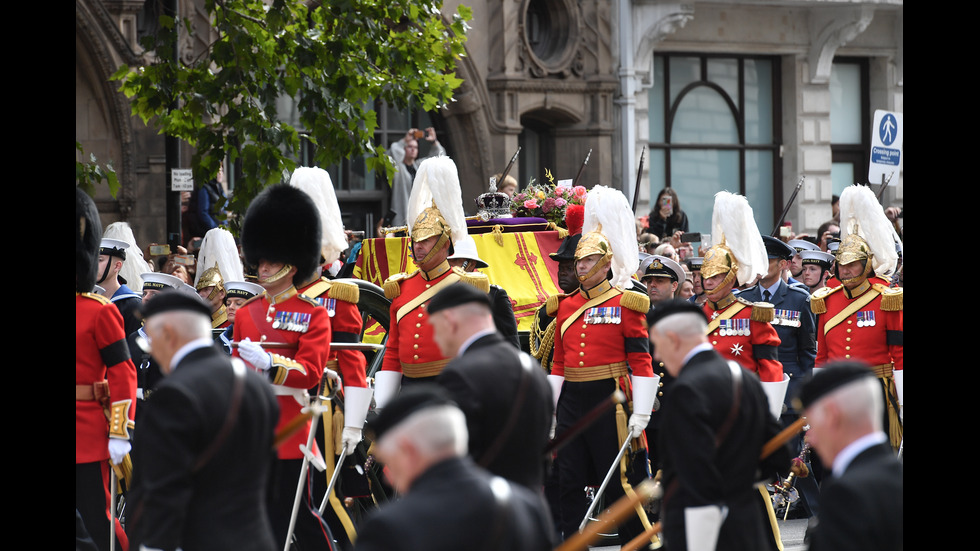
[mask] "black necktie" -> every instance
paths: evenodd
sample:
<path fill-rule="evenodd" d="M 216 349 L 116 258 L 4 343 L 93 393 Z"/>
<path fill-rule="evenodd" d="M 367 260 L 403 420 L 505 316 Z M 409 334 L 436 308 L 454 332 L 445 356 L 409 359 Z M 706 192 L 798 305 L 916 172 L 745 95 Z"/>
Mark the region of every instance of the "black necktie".
<path fill-rule="evenodd" d="M 771 296 L 772 296 L 769 290 L 768 289 L 764 291 L 764 302 L 770 302 L 771 300 Z"/>

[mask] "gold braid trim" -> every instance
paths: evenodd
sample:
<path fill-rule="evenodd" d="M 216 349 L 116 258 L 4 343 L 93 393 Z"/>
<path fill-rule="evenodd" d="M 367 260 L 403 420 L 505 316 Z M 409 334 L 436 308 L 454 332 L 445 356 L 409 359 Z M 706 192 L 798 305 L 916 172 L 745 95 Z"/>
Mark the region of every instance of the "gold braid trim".
<path fill-rule="evenodd" d="M 359 300 L 359 288 L 356 284 L 349 282 L 343 282 L 333 281 L 328 293 L 328 297 L 350 303 L 357 304 Z"/>
<path fill-rule="evenodd" d="M 76 295 L 80 295 L 86 298 L 92 299 L 103 304 L 103 305 L 111 303 L 110 299 L 107 298 L 95 293 L 76 293 Z"/>
<path fill-rule="evenodd" d="M 881 284 L 875 284 L 873 288 L 881 293 L 881 307 L 883 311 L 903 311 L 903 289 L 900 288 L 894 289 Z"/>
<path fill-rule="evenodd" d="M 770 323 L 774 320 L 774 304 L 763 302 L 753 302 L 752 305 L 752 310 L 750 315 L 750 319 L 757 322 Z"/>
<path fill-rule="evenodd" d="M 552 295 L 548 297 L 545 304 L 546 308 L 546 312 L 550 317 L 554 317 L 556 313 L 559 306 L 560 300 L 566 296 L 565 294 L 558 294 L 556 295 Z"/>
<path fill-rule="evenodd" d="M 650 307 L 650 300 L 648 295 L 634 291 L 625 291 L 622 296 L 621 301 L 622 306 L 640 313 L 646 313 Z"/>
<path fill-rule="evenodd" d="M 826 297 L 835 292 L 842 289 L 842 285 L 835 287 L 824 287 L 818 290 L 811 295 L 810 306 L 813 313 L 818 315 L 825 314 L 827 310 L 825 301 Z"/>
<path fill-rule="evenodd" d="M 130 439 L 129 429 L 134 427 L 134 423 L 130 421 L 128 413 L 133 400 L 122 400 L 112 403 L 111 408 L 107 415 L 109 422 L 109 435 L 110 437 L 128 440 Z"/>
<path fill-rule="evenodd" d="M 547 226 L 549 230 L 557 231 L 559 239 L 565 239 L 569 235 L 569 231 L 565 228 L 559 226 L 553 222 L 549 222 Z"/>
<path fill-rule="evenodd" d="M 488 293 L 490 289 L 489 279 L 487 275 L 479 272 L 464 272 L 455 268 L 454 268 L 461 277 L 461 282 L 468 284 L 479 289 L 485 293 Z"/>
<path fill-rule="evenodd" d="M 394 274 L 384 281 L 382 287 L 384 291 L 385 295 L 388 300 L 392 300 L 400 296 L 400 282 L 405 279 L 409 278 L 412 274 L 404 273 Z"/>
<path fill-rule="evenodd" d="M 546 372 L 550 372 L 552 361 L 552 351 L 554 347 L 554 337 L 557 326 L 556 319 L 550 322 L 545 330 L 541 331 L 537 316 L 534 321 L 534 333 L 530 343 L 531 347 L 531 355 L 537 359 Z M 537 346 L 533 343 L 537 339 Z"/>

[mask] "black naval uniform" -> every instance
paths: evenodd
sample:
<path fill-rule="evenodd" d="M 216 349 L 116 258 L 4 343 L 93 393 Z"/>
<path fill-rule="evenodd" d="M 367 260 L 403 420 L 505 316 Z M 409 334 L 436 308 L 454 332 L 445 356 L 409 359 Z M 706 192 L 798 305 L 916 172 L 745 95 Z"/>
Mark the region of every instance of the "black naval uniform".
<path fill-rule="evenodd" d="M 170 550 L 180 547 L 185 551 L 221 549 L 265 551 L 276 547 L 266 511 L 266 493 L 273 454 L 272 445 L 280 408 L 270 386 L 259 374 L 239 365 L 237 375 L 228 356 L 214 346 L 203 346 L 188 353 L 161 383 L 146 404 L 134 450 L 134 478 L 129 510 L 131 545 Z"/>

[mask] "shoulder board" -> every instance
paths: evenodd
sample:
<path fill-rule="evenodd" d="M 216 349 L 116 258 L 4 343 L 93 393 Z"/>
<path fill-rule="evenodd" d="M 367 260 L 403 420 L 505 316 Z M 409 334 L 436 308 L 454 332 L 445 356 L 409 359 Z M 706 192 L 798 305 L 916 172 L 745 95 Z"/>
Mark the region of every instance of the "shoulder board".
<path fill-rule="evenodd" d="M 410 273 L 402 272 L 391 276 L 385 280 L 382 286 L 386 297 L 388 300 L 392 300 L 400 295 L 400 282 L 412 276 L 415 272 Z"/>
<path fill-rule="evenodd" d="M 757 285 L 752 285 L 752 286 L 742 289 L 733 291 L 736 296 L 739 296 L 744 293 L 754 290 L 759 286 Z"/>
<path fill-rule="evenodd" d="M 488 275 L 478 272 L 466 272 L 454 267 L 453 269 L 461 278 L 461 282 L 468 284 L 477 288 L 488 294 L 490 285 Z"/>
<path fill-rule="evenodd" d="M 874 284 L 873 288 L 881 293 L 881 308 L 885 311 L 903 311 L 903 288 L 893 288 L 880 284 Z"/>
<path fill-rule="evenodd" d="M 752 302 L 738 299 L 744 303 L 748 303 L 752 308 L 750 319 L 757 322 L 769 323 L 774 320 L 774 305 L 766 302 Z"/>
<path fill-rule="evenodd" d="M 809 289 L 804 286 L 800 285 L 788 285 L 788 289 L 793 292 L 805 294 L 807 298 L 810 297 Z"/>
<path fill-rule="evenodd" d="M 545 303 L 545 310 L 549 317 L 555 317 L 561 300 L 567 296 L 569 296 L 563 293 L 558 294 L 549 296 Z"/>
<path fill-rule="evenodd" d="M 331 288 L 331 282 L 323 278 L 320 278 L 301 293 L 312 298 L 317 298 L 326 292 Z"/>
<path fill-rule="evenodd" d="M 312 305 L 313 306 L 320 306 L 320 303 L 314 298 L 308 296 L 304 294 L 299 294 L 298 293 L 297 298 Z"/>
<path fill-rule="evenodd" d="M 81 296 L 97 301 L 104 305 L 110 304 L 111 300 L 99 294 L 95 293 L 80 293 Z"/>
<path fill-rule="evenodd" d="M 620 303 L 622 306 L 644 314 L 649 311 L 650 305 L 649 295 L 630 290 L 625 290 L 621 298 Z"/>
<path fill-rule="evenodd" d="M 343 281 L 333 281 L 329 289 L 328 297 L 350 303 L 357 304 L 359 300 L 359 288 L 355 283 Z"/>
<path fill-rule="evenodd" d="M 812 294 L 810 302 L 811 306 L 811 311 L 815 314 L 825 314 L 827 310 L 825 302 L 826 297 L 843 288 L 842 284 L 835 287 L 823 287 Z"/>

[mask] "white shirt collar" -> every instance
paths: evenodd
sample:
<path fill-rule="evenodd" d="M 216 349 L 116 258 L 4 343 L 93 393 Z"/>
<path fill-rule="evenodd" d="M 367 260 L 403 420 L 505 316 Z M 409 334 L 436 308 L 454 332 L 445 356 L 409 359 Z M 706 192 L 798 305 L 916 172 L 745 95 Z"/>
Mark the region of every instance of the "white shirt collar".
<path fill-rule="evenodd" d="M 708 350 L 714 350 L 713 346 L 707 342 L 702 342 L 697 345 L 690 350 L 685 356 L 683 360 L 682 365 L 686 365 L 693 356 L 701 352 Z"/>
<path fill-rule="evenodd" d="M 832 472 L 835 477 L 840 477 L 845 471 L 854 458 L 862 452 L 871 447 L 889 441 L 884 432 L 877 431 L 868 434 L 857 439 L 848 445 L 838 453 L 833 462 Z"/>
<path fill-rule="evenodd" d="M 173 371 L 184 357 L 195 350 L 213 345 L 213 339 L 201 338 L 189 342 L 182 347 L 176 352 L 171 360 L 170 365 L 171 371 Z"/>
<path fill-rule="evenodd" d="M 461 346 L 456 356 L 460 356 L 464 354 L 471 344 L 480 338 L 489 334 L 495 333 L 497 331 L 494 329 L 488 329 L 479 331 L 470 336 Z"/>

